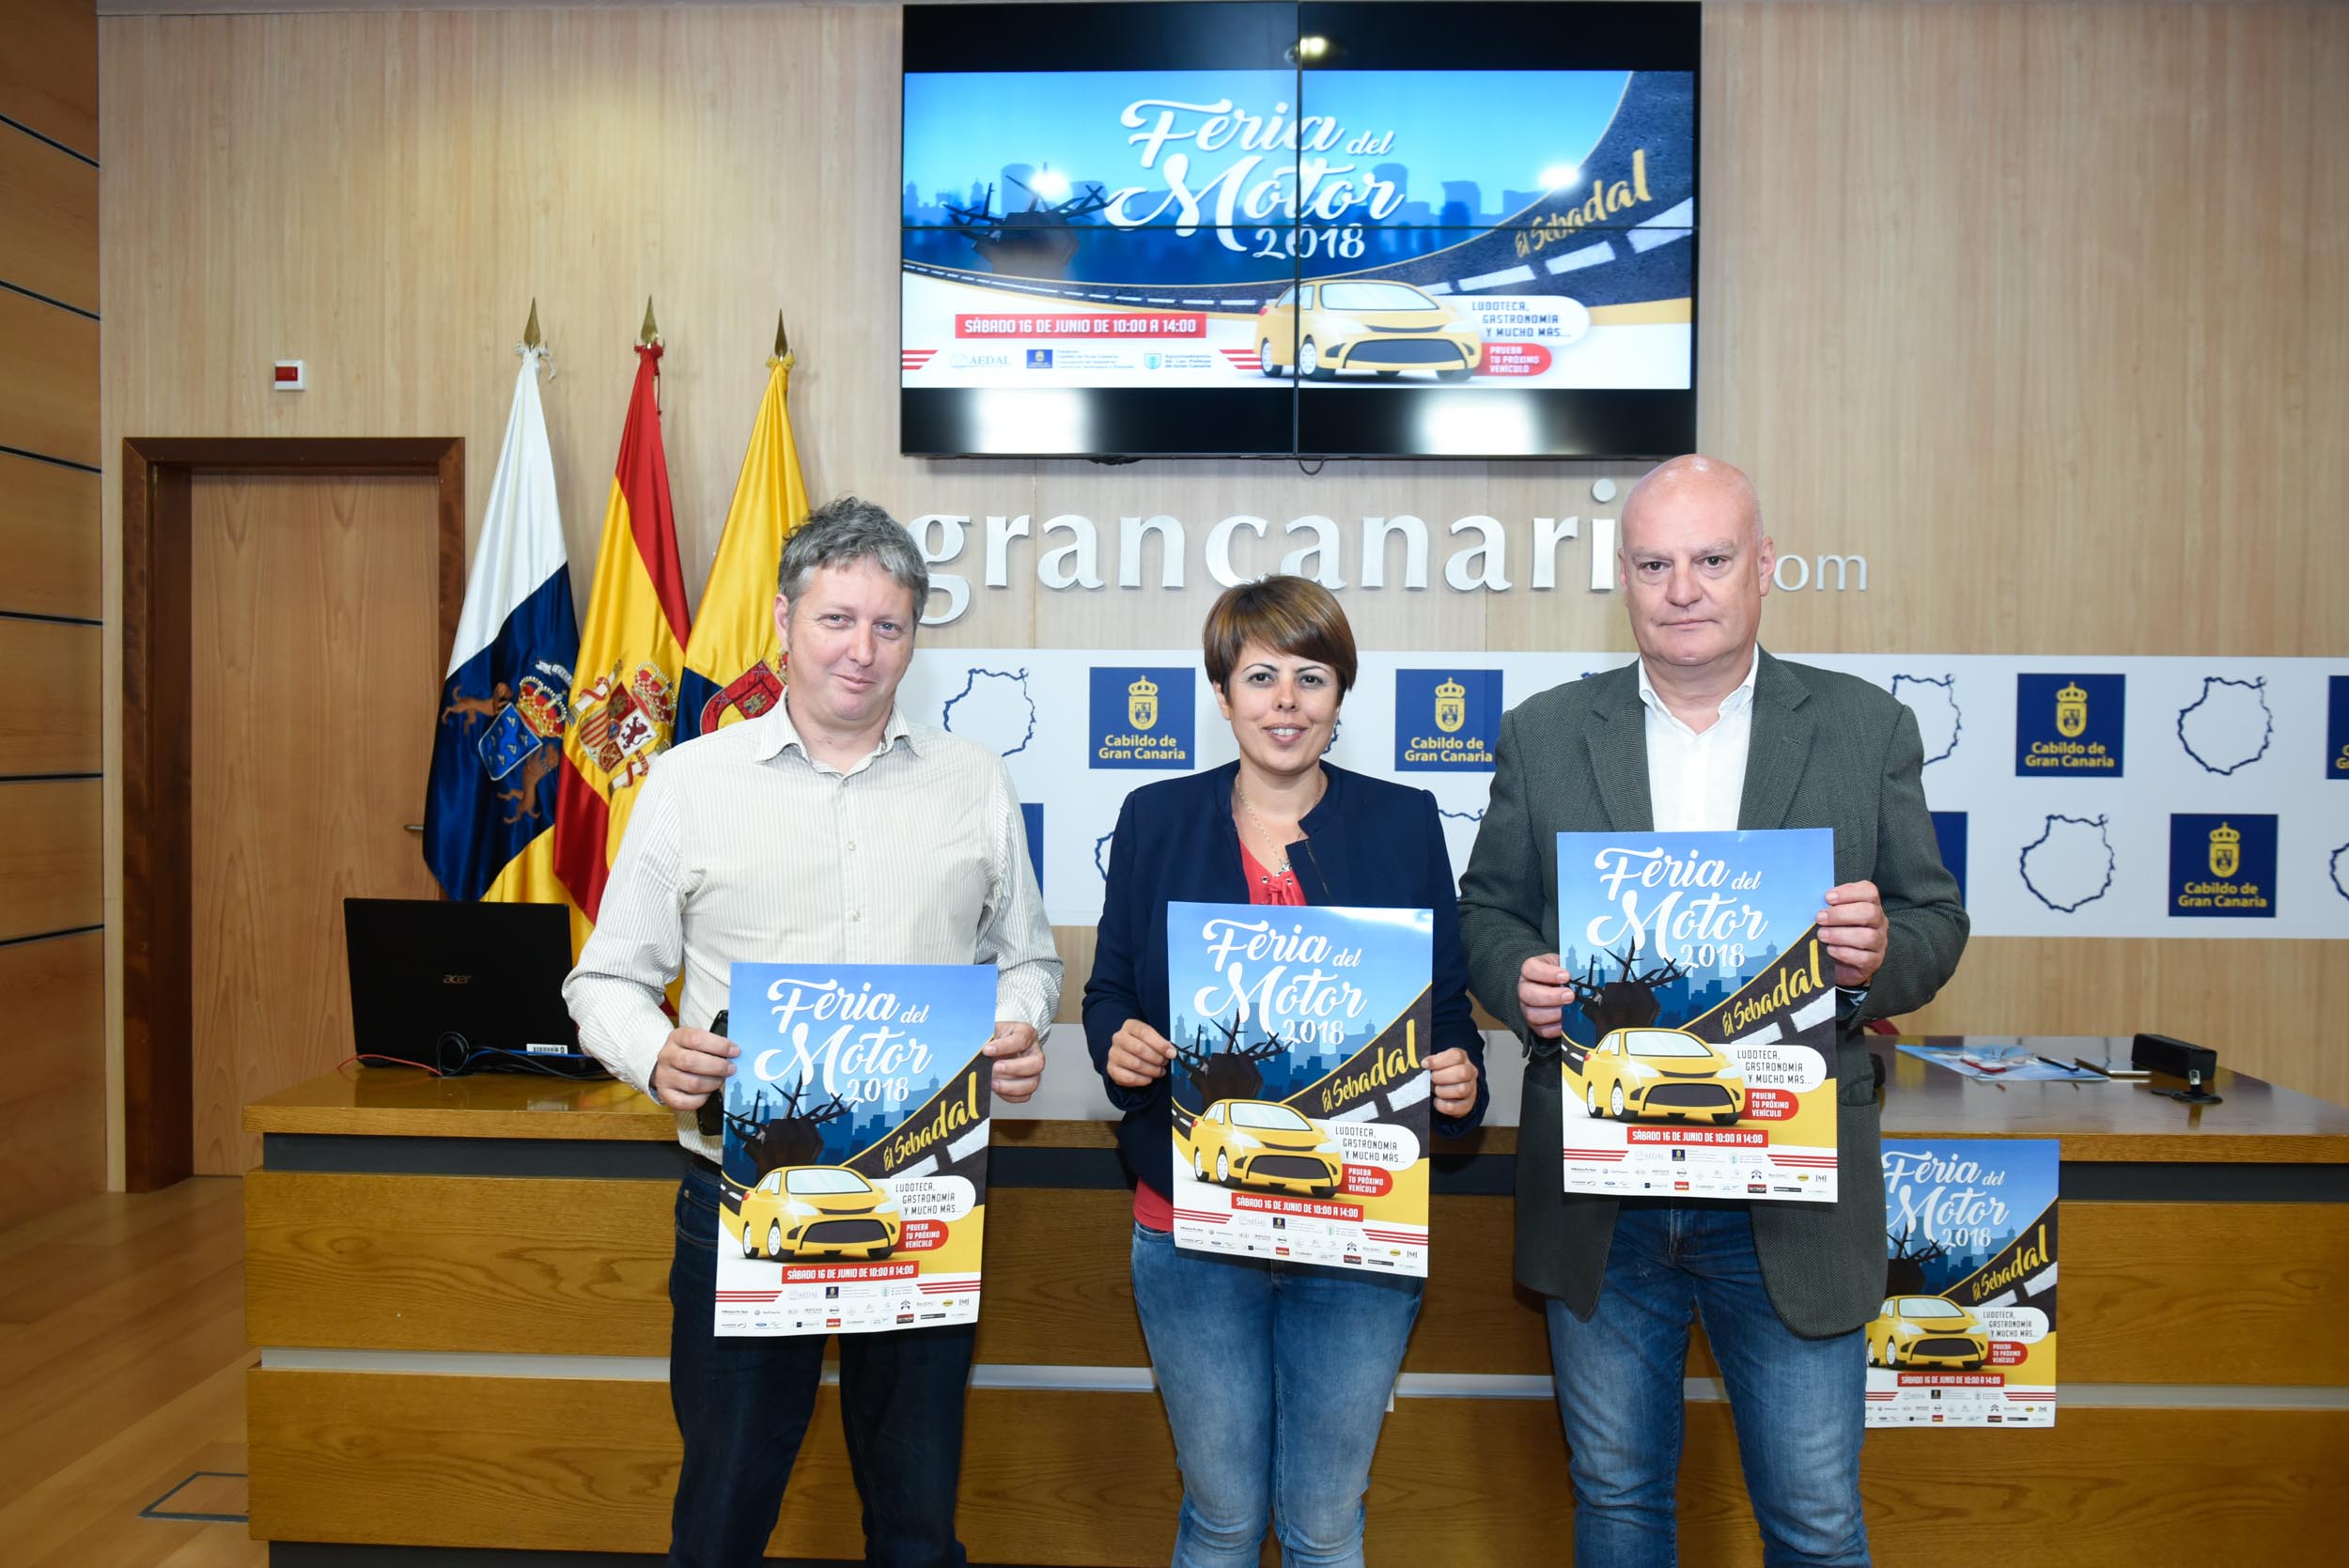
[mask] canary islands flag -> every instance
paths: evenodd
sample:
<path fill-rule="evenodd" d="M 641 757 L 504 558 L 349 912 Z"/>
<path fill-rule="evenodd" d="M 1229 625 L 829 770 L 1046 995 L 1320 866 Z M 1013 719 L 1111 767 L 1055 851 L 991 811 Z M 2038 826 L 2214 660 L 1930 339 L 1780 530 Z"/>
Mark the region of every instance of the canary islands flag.
<path fill-rule="evenodd" d="M 770 372 L 687 654 L 676 732 L 679 741 L 763 713 L 781 701 L 785 670 L 772 609 L 783 544 L 808 514 L 807 497 L 794 445 L 786 405 L 787 378 L 795 358 L 786 352 L 768 361 Z"/>
<path fill-rule="evenodd" d="M 579 639 L 552 459 L 537 383 L 544 349 L 526 346 L 444 681 L 426 806 L 423 854 L 450 899 L 565 902 L 551 863 L 559 768 Z"/>
<path fill-rule="evenodd" d="M 592 923 L 638 791 L 654 757 L 670 745 L 689 625 L 657 401 L 658 363 L 663 349 L 656 342 L 637 347 L 640 362 L 625 423 L 581 644 L 565 742 L 553 853 L 556 871 L 579 909 Z"/>

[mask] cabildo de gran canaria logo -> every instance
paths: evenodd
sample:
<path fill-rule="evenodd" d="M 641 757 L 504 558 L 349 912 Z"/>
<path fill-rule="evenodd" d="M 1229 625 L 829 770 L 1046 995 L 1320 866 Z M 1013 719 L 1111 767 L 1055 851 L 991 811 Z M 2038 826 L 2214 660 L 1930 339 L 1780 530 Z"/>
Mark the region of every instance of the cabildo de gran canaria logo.
<path fill-rule="evenodd" d="M 1501 672 L 1491 670 L 1443 671 L 1398 670 L 1396 694 L 1395 768 L 1404 771 L 1460 770 L 1492 771 L 1501 707 Z"/>
<path fill-rule="evenodd" d="M 2276 876 L 2278 858 L 2278 816 L 2271 815 L 2174 814 L 2171 817 L 2169 913 L 2174 916 L 2273 918 L 2276 912 Z"/>
<path fill-rule="evenodd" d="M 2059 733 L 2066 738 L 2077 738 L 2085 731 L 2088 716 L 2087 692 L 2075 682 L 2068 682 L 2056 695 L 2056 718 Z"/>
<path fill-rule="evenodd" d="M 2240 849 L 2241 832 L 2224 823 L 2210 833 L 2208 863 L 2213 876 L 2218 877 L 2232 877 L 2240 867 L 2241 860 Z"/>
<path fill-rule="evenodd" d="M 1097 667 L 1091 671 L 1088 766 L 1095 768 L 1152 768 L 1185 769 L 1192 768 L 1195 715 L 1193 672 L 1188 669 Z"/>
<path fill-rule="evenodd" d="M 2121 675 L 2018 675 L 2015 774 L 2026 777 L 2119 777 L 2123 775 L 2126 678 Z"/>

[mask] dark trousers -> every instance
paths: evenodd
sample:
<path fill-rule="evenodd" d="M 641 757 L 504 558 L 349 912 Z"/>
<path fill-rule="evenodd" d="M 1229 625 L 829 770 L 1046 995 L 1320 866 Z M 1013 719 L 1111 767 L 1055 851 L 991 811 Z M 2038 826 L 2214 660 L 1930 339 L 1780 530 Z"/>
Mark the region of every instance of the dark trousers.
<path fill-rule="evenodd" d="M 694 1159 L 679 1188 L 670 1295 L 673 1307 L 670 1393 L 685 1452 L 674 1506 L 669 1562 L 678 1568 L 742 1568 L 760 1560 L 816 1402 L 827 1339 L 823 1335 L 719 1339 L 714 1335 L 719 1179 L 713 1168 Z M 954 1529 L 966 1385 L 972 1358 L 972 1327 L 839 1335 L 840 1399 L 847 1448 L 862 1503 L 866 1562 L 885 1568 L 961 1568 L 967 1560 Z"/>

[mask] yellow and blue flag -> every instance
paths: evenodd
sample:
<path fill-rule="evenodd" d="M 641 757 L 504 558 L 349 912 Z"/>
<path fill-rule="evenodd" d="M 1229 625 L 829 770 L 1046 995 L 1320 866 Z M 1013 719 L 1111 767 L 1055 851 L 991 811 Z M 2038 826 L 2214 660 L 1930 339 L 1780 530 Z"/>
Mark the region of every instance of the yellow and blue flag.
<path fill-rule="evenodd" d="M 567 903 L 551 863 L 561 758 L 579 635 L 538 380 L 544 349 L 526 345 L 444 681 L 425 811 L 424 858 L 448 897 L 459 899 Z"/>
<path fill-rule="evenodd" d="M 809 508 L 786 407 L 787 378 L 795 358 L 786 349 L 767 362 L 770 371 L 688 650 L 677 722 L 677 738 L 680 741 L 766 712 L 781 700 L 786 672 L 772 611 L 780 556 L 785 542 L 805 518 Z"/>

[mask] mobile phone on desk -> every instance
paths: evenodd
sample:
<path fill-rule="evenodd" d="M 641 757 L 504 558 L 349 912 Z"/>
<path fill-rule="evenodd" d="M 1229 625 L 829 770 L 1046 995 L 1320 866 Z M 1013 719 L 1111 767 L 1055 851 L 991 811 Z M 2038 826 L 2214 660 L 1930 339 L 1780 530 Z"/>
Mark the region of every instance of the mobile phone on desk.
<path fill-rule="evenodd" d="M 721 1139 L 723 1135 L 724 1089 L 723 1083 L 695 1110 L 697 1129 L 705 1138 Z M 713 1017 L 708 1026 L 708 1032 L 723 1037 L 729 1021 L 729 1009 L 721 1009 Z"/>

